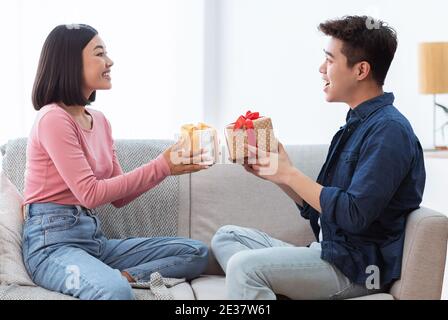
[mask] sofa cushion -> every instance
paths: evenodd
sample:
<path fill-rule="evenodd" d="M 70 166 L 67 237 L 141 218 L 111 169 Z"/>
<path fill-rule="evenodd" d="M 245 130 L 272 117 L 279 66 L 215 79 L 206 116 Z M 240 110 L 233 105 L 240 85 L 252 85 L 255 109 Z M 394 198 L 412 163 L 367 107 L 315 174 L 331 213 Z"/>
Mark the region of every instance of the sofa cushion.
<path fill-rule="evenodd" d="M 349 299 L 346 300 L 394 300 L 394 298 L 391 294 L 385 293 L 377 293 L 379 294 L 375 294 L 358 297 Z"/>
<path fill-rule="evenodd" d="M 78 300 L 71 296 L 48 290 L 44 288 L 35 286 L 36 287 L 28 286 L 21 286 L 15 284 L 11 285 L 0 285 L 0 300 Z M 169 290 L 175 300 L 194 300 L 194 295 L 190 285 L 184 282 L 173 287 L 169 288 Z M 154 300 L 154 295 L 149 289 L 133 289 L 137 301 L 138 300 Z"/>
<path fill-rule="evenodd" d="M 208 275 L 206 276 L 202 276 L 192 281 L 191 284 L 194 294 L 197 300 L 227 300 L 225 282 L 225 276 L 220 276 Z M 385 293 L 379 293 L 381 294 L 376 294 L 364 296 L 348 299 L 349 300 L 394 300 L 394 298 L 391 294 Z"/>
<path fill-rule="evenodd" d="M 195 296 L 196 300 L 225 300 L 227 299 L 226 295 L 225 278 L 224 276 L 210 275 L 206 275 L 195 279 L 191 281 L 191 286 Z"/>
<path fill-rule="evenodd" d="M 188 282 L 183 282 L 172 287 L 168 288 L 170 294 L 174 300 L 194 300 L 195 298 L 192 288 Z M 155 296 L 151 290 L 147 289 L 133 289 L 137 301 L 138 300 L 156 300 Z"/>
<path fill-rule="evenodd" d="M 11 284 L 32 286 L 34 285 L 27 272 L 23 264 L 22 251 L 22 226 L 23 220 L 21 207 L 23 199 L 15 187 L 4 174 L 0 171 L 0 284 L 10 285 Z"/>
<path fill-rule="evenodd" d="M 70 296 L 66 295 L 56 292 L 50 291 L 41 287 L 33 286 L 25 286 L 11 285 L 5 286 L 1 285 L 0 288 L 0 300 L 77 300 Z"/>
<path fill-rule="evenodd" d="M 133 236 L 139 237 L 152 236 L 176 236 L 178 231 L 179 199 L 179 177 L 168 177 L 156 187 L 142 195 L 126 206 L 118 209 L 109 204 L 97 208 L 98 214 L 102 223 L 102 229 L 108 238 L 123 238 Z M 141 165 L 155 158 L 174 142 L 170 140 L 115 140 L 117 155 L 124 172 L 128 172 Z M 26 137 L 9 141 L 7 145 L 2 147 L 4 155 L 2 166 L 5 174 L 23 195 L 25 165 L 26 161 Z"/>

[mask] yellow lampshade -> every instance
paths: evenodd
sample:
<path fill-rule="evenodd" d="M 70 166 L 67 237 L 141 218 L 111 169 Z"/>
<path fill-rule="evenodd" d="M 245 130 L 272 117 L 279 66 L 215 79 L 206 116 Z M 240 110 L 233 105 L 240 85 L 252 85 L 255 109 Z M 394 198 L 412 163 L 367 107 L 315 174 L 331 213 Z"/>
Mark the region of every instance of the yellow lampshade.
<path fill-rule="evenodd" d="M 419 44 L 420 76 L 419 75 L 420 83 L 420 92 L 426 94 L 433 94 L 448 93 L 448 42 L 428 42 Z"/>

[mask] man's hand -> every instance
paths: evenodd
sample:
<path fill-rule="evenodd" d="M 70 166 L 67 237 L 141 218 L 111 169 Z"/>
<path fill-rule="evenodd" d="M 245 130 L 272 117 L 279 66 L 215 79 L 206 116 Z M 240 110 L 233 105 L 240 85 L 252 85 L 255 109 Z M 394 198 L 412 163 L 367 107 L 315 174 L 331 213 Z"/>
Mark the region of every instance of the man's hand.
<path fill-rule="evenodd" d="M 253 146 L 248 145 L 247 147 L 249 152 L 256 155 L 256 163 L 252 164 L 245 164 L 244 166 L 247 171 L 263 179 L 270 181 L 279 185 L 288 185 L 290 177 L 295 169 L 286 151 L 280 141 L 278 144 L 278 153 L 272 152 L 265 152 Z"/>
<path fill-rule="evenodd" d="M 252 146 L 248 146 L 248 151 L 257 155 L 255 164 L 245 165 L 245 169 L 249 172 L 261 178 L 275 183 L 292 199 L 303 207 L 303 201 L 305 201 L 320 213 L 322 212 L 320 201 L 320 195 L 323 187 L 305 175 L 299 170 L 294 167 L 287 154 L 282 144 L 278 142 L 279 148 L 278 153 L 270 152 L 264 152 Z"/>
<path fill-rule="evenodd" d="M 182 137 L 178 142 L 164 151 L 163 155 L 167 162 L 169 166 L 171 175 L 178 175 L 196 172 L 210 167 L 207 165 L 201 165 L 201 162 L 212 160 L 206 154 L 206 150 L 202 149 L 197 151 L 194 153 L 190 153 L 185 150 L 185 142 Z"/>

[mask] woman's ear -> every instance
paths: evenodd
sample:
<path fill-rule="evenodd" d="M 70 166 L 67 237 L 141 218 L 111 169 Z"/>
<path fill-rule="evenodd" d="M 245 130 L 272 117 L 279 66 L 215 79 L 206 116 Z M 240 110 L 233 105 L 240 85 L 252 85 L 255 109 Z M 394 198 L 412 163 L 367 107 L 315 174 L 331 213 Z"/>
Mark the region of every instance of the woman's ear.
<path fill-rule="evenodd" d="M 365 61 L 361 61 L 356 65 L 357 79 L 358 80 L 360 81 L 363 80 L 369 76 L 371 69 L 370 65 L 369 63 Z"/>

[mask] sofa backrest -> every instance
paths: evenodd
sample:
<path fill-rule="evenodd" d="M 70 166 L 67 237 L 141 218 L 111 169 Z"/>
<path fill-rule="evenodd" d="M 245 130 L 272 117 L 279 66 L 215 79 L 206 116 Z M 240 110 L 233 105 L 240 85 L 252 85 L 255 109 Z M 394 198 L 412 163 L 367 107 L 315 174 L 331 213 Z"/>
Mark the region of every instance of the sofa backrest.
<path fill-rule="evenodd" d="M 173 176 L 166 179 L 155 188 L 144 194 L 123 208 L 116 209 L 111 204 L 102 206 L 97 209 L 102 225 L 102 229 L 108 238 L 121 238 L 133 236 L 174 236 L 178 234 L 178 222 L 180 207 L 179 195 L 180 191 L 179 177 Z M 174 142 L 167 140 L 116 140 L 117 155 L 124 172 L 128 172 L 156 157 Z M 3 171 L 8 178 L 15 186 L 22 195 L 23 193 L 26 153 L 26 138 L 20 138 L 9 142 L 1 148 L 4 155 L 2 162 Z"/>
<path fill-rule="evenodd" d="M 191 175 L 190 218 L 190 237 L 204 241 L 209 244 L 213 235 L 219 227 L 228 224 L 257 228 L 281 240 L 297 245 L 306 245 L 315 240 L 308 221 L 302 218 L 296 205 L 279 187 L 267 181 L 260 179 L 245 171 L 241 165 L 231 164 L 217 164 L 209 169 Z M 324 145 L 288 146 L 286 148 L 290 157 L 294 164 L 315 180 L 327 154 L 328 146 Z M 207 273 L 214 274 L 222 274 L 222 271 L 211 254 Z"/>

